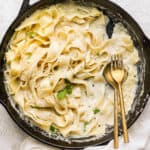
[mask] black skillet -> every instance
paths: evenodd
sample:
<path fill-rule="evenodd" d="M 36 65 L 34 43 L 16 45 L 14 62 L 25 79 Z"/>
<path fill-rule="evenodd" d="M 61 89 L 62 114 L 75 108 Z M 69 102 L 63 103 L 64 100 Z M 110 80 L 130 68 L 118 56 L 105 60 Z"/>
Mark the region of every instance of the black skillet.
<path fill-rule="evenodd" d="M 29 0 L 24 0 L 20 11 L 17 17 L 11 25 L 5 35 L 1 44 L 0 49 L 0 101 L 6 109 L 11 117 L 16 123 L 19 127 L 31 136 L 36 139 L 44 143 L 57 147 L 69 149 L 78 149 L 90 146 L 98 145 L 103 144 L 113 139 L 113 128 L 111 127 L 106 130 L 106 135 L 100 138 L 96 139 L 94 137 L 90 137 L 78 139 L 74 139 L 70 138 L 66 139 L 62 138 L 63 139 L 57 139 L 57 136 L 50 136 L 47 134 L 42 132 L 38 127 L 30 125 L 28 119 L 20 117 L 19 112 L 17 106 L 12 106 L 10 102 L 11 97 L 10 97 L 5 88 L 4 80 L 4 75 L 3 73 L 5 69 L 5 64 L 4 55 L 7 50 L 7 46 L 11 38 L 15 28 L 20 25 L 20 24 L 26 17 L 30 16 L 33 12 L 37 10 L 48 6 L 56 3 L 65 2 L 65 0 L 42 0 L 31 6 L 29 4 Z M 148 100 L 150 92 L 150 40 L 145 36 L 143 32 L 139 26 L 130 15 L 121 8 L 115 4 L 107 0 L 74 0 L 77 4 L 91 6 L 96 7 L 104 12 L 111 19 L 107 26 L 107 32 L 110 38 L 112 33 L 114 24 L 117 22 L 122 22 L 129 32 L 133 40 L 135 45 L 138 49 L 139 54 L 141 61 L 137 65 L 138 70 L 139 74 L 139 80 L 138 87 L 136 95 L 134 102 L 132 106 L 132 110 L 128 113 L 127 118 L 127 123 L 129 127 L 134 123 L 139 116 L 143 110 Z M 122 131 L 120 128 L 120 135 Z"/>

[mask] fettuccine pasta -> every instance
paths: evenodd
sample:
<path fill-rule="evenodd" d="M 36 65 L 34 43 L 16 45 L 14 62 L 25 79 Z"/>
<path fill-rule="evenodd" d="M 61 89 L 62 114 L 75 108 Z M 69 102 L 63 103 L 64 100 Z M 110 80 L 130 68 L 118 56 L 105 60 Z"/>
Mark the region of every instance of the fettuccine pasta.
<path fill-rule="evenodd" d="M 109 19 L 102 12 L 95 8 L 80 6 L 73 4 L 58 4 L 37 11 L 23 21 L 20 26 L 16 29 L 8 47 L 8 52 L 6 52 L 6 69 L 5 73 L 6 79 L 6 83 L 9 92 L 12 96 L 14 102 L 18 104 L 24 115 L 31 119 L 35 125 L 52 134 L 61 133 L 64 137 L 73 136 L 82 137 L 92 135 L 104 135 L 107 125 L 113 125 L 113 91 L 108 85 L 104 79 L 103 74 L 103 69 L 110 60 L 111 55 L 117 53 L 117 52 L 123 55 L 125 65 L 128 71 L 128 77 L 123 86 L 126 112 L 130 110 L 135 94 L 138 80 L 136 64 L 139 60 L 138 53 L 129 34 L 121 23 L 116 24 L 114 30 L 112 37 L 108 38 L 106 31 L 106 26 Z"/>

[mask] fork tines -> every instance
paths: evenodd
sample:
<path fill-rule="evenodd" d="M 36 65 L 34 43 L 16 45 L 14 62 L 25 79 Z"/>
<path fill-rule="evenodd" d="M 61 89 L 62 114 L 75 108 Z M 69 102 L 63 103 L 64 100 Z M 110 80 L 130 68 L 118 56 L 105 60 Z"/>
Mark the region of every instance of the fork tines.
<path fill-rule="evenodd" d="M 112 64 L 111 62 L 111 67 L 118 68 L 122 68 L 123 66 L 123 62 L 122 55 L 120 54 L 115 54 L 111 56 L 111 60 Z"/>

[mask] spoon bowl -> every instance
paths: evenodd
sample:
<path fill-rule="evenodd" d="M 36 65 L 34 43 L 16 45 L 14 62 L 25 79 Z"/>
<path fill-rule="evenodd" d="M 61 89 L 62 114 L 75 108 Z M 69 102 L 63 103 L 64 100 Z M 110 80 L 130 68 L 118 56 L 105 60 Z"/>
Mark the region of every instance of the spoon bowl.
<path fill-rule="evenodd" d="M 105 79 L 110 86 L 114 88 L 116 88 L 117 84 L 113 78 L 111 74 L 111 65 L 109 62 L 105 67 L 103 73 L 103 75 Z M 128 76 L 128 73 L 125 68 L 125 73 L 124 82 L 126 80 Z"/>
<path fill-rule="evenodd" d="M 111 69 L 110 71 L 111 67 L 111 65 L 109 62 L 104 69 L 103 74 L 105 78 L 105 79 L 111 87 L 116 88 L 117 86 L 117 84 L 113 78 L 111 74 Z"/>

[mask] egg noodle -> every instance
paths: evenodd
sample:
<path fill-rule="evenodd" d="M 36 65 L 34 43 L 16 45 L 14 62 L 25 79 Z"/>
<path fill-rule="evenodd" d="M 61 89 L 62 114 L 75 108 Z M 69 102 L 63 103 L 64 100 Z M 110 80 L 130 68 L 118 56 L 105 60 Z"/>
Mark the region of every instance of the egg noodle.
<path fill-rule="evenodd" d="M 103 70 L 105 66 L 110 60 L 111 55 L 117 53 L 117 52 L 123 55 L 124 63 L 128 71 L 128 77 L 126 81 L 123 85 L 126 113 L 130 110 L 133 100 L 134 99 L 138 81 L 136 64 L 139 60 L 137 49 L 134 46 L 131 38 L 124 26 L 120 23 L 115 25 L 112 37 L 108 38 L 106 31 L 106 26 L 109 20 L 102 12 L 95 8 L 80 6 L 73 4 L 58 4 L 37 11 L 27 18 L 21 24 L 16 30 L 9 44 L 6 54 L 6 69 L 5 71 L 6 83 L 9 92 L 12 96 L 14 102 L 18 104 L 24 115 L 31 119 L 35 125 L 52 134 L 59 133 L 66 137 L 71 136 L 82 137 L 92 135 L 104 135 L 107 125 L 113 125 L 113 106 L 114 100 L 113 91 L 105 81 L 103 75 Z"/>

